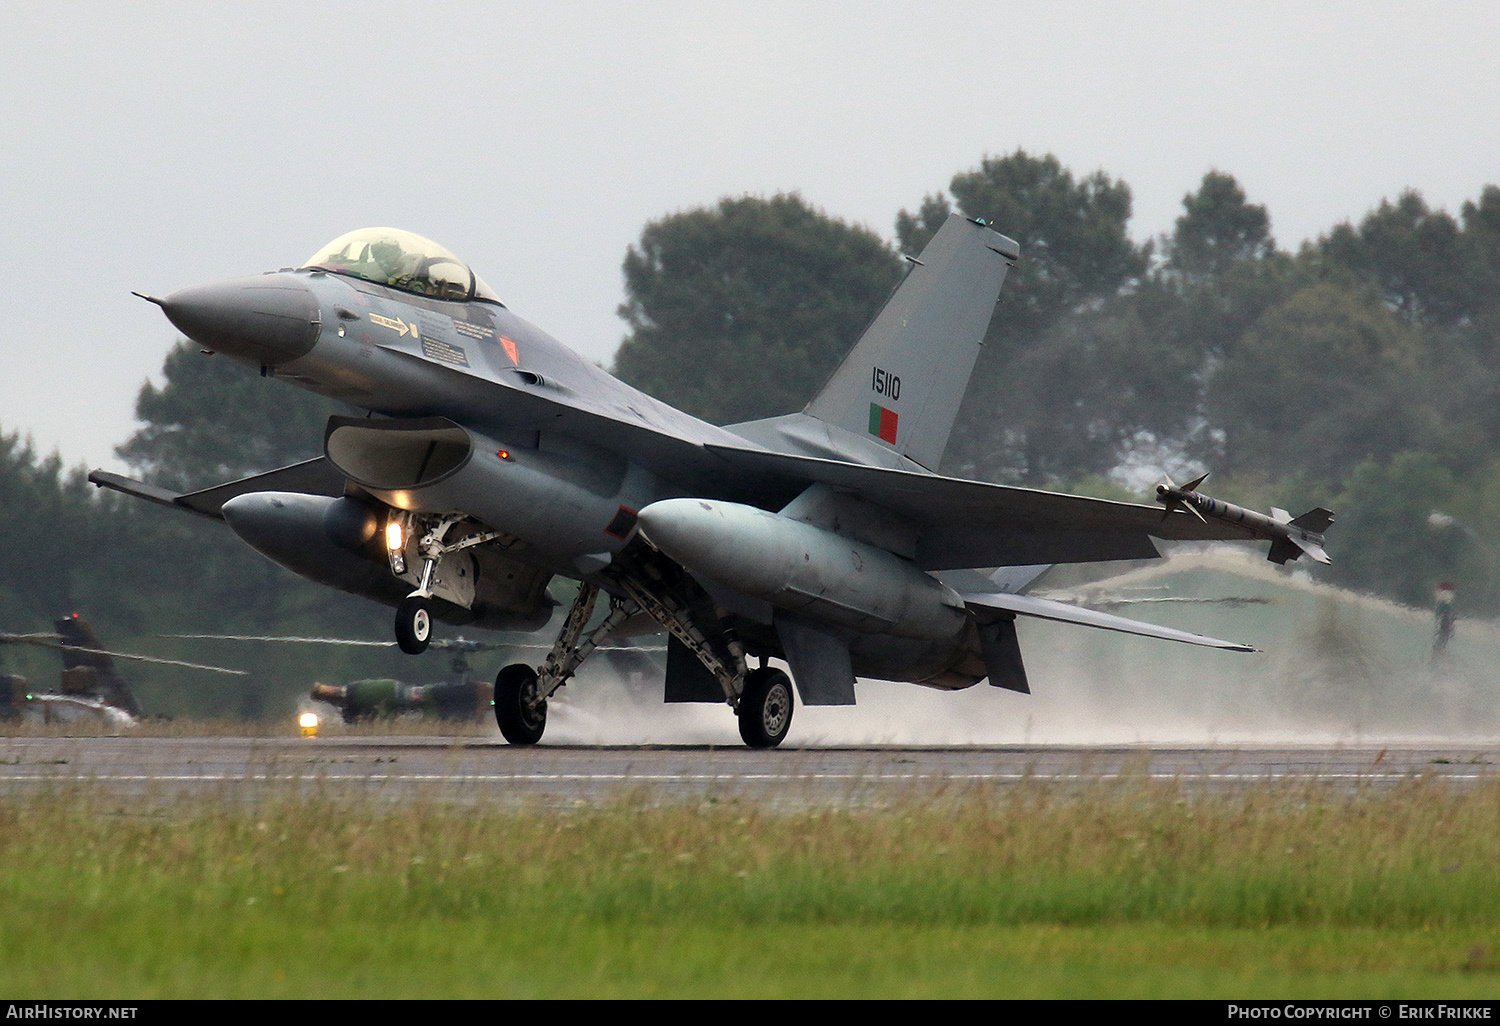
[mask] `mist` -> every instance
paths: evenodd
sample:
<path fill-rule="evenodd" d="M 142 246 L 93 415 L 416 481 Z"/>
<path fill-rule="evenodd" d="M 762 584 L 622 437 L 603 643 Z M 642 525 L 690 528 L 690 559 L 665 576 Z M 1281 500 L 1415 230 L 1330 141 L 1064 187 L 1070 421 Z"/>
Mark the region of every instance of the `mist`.
<path fill-rule="evenodd" d="M 1021 617 L 1017 627 L 1033 694 L 1020 694 L 982 684 L 949 693 L 910 684 L 860 680 L 856 707 L 797 707 L 787 744 L 796 747 L 993 745 L 1119 745 L 1390 744 L 1493 739 L 1500 731 L 1500 710 L 1492 667 L 1500 660 L 1500 626 L 1491 620 L 1463 619 L 1445 653 L 1434 658 L 1432 614 L 1320 583 L 1270 566 L 1255 551 L 1217 550 L 1131 571 L 1093 584 L 1091 596 L 1146 594 L 1159 598 L 1218 592 L 1201 603 L 1134 605 L 1123 614 L 1254 645 L 1259 651 L 1243 655 Z M 546 744 L 651 744 L 740 745 L 735 719 L 726 705 L 662 705 L 660 677 L 626 679 L 596 660 L 550 701 Z"/>

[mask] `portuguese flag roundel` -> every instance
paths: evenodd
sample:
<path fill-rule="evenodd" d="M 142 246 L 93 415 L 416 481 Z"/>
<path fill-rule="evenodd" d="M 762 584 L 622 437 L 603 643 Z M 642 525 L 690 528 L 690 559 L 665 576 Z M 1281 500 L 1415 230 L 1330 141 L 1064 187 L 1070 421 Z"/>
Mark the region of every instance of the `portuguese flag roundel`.
<path fill-rule="evenodd" d="M 891 444 L 896 443 L 898 414 L 873 402 L 870 404 L 869 425 L 869 433 L 878 437 L 882 440 Z"/>

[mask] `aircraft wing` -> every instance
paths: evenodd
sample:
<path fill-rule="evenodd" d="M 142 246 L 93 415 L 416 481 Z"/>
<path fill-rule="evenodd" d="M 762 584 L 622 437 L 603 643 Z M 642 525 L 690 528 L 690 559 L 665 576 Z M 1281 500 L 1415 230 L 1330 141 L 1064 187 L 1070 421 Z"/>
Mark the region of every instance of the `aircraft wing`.
<path fill-rule="evenodd" d="M 222 520 L 222 506 L 230 499 L 242 494 L 261 491 L 283 491 L 337 497 L 345 494 L 345 478 L 324 456 L 235 481 L 190 493 L 178 493 L 116 474 L 98 470 L 93 471 L 88 478 L 91 483 L 169 507 L 186 510 L 208 518 Z"/>
<path fill-rule="evenodd" d="M 1152 540 L 1248 540 L 1256 536 L 1241 527 L 1222 521 L 1203 522 L 1185 513 L 1173 512 L 1164 519 L 1161 507 L 1114 501 L 766 451 L 708 444 L 707 450 L 747 472 L 825 484 L 896 513 L 919 528 L 916 561 L 925 570 L 1153 558 L 1160 556 Z"/>
<path fill-rule="evenodd" d="M 1117 631 L 1143 636 L 1233 651 L 1255 652 L 1253 647 L 1122 617 L 1070 604 L 1029 595 L 991 592 L 960 592 L 961 596 L 968 606 Z"/>

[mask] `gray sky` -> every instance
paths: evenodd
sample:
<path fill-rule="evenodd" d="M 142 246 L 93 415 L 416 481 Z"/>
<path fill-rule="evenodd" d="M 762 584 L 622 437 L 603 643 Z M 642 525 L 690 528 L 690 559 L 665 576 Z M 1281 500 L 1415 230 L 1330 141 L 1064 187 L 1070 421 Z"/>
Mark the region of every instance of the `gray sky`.
<path fill-rule="evenodd" d="M 1500 3 L 1482 2 L 1177 3 L 948 2 L 528 3 L 9 3 L 0 8 L 0 226 L 12 302 L 0 334 L 0 432 L 22 431 L 69 462 L 121 469 L 111 450 L 134 430 L 133 401 L 176 337 L 158 310 L 130 295 L 297 264 L 330 239 L 358 226 L 395 225 L 429 236 L 466 258 L 515 311 L 606 365 L 622 337 L 620 261 L 648 220 L 732 195 L 798 190 L 812 204 L 892 238 L 894 217 L 988 155 L 1053 152 L 1078 175 L 1101 169 L 1133 187 L 1137 240 L 1169 230 L 1185 195 L 1211 167 L 1231 172 L 1271 214 L 1277 241 L 1292 247 L 1412 186 L 1450 212 L 1500 178 Z"/>

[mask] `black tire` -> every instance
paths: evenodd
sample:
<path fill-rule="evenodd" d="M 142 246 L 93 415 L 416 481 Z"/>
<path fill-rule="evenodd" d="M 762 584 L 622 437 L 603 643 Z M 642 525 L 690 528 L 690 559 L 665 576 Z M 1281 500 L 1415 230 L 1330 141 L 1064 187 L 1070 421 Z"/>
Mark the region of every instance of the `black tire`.
<path fill-rule="evenodd" d="M 753 748 L 770 748 L 779 745 L 787 735 L 792 719 L 794 706 L 791 680 L 784 672 L 770 668 L 752 670 L 747 674 L 738 709 L 740 734 L 746 745 Z"/>
<path fill-rule="evenodd" d="M 494 704 L 496 720 L 503 736 L 511 745 L 533 745 L 540 741 L 545 729 L 547 710 L 546 702 L 542 701 L 534 706 L 530 704 L 536 695 L 538 675 L 534 668 L 525 664 L 512 664 L 501 669 L 497 675 L 494 691 Z"/>
<path fill-rule="evenodd" d="M 395 634 L 399 648 L 405 653 L 415 655 L 426 651 L 431 640 L 432 630 L 431 605 L 426 598 L 411 597 L 404 600 L 397 609 L 395 620 Z"/>

